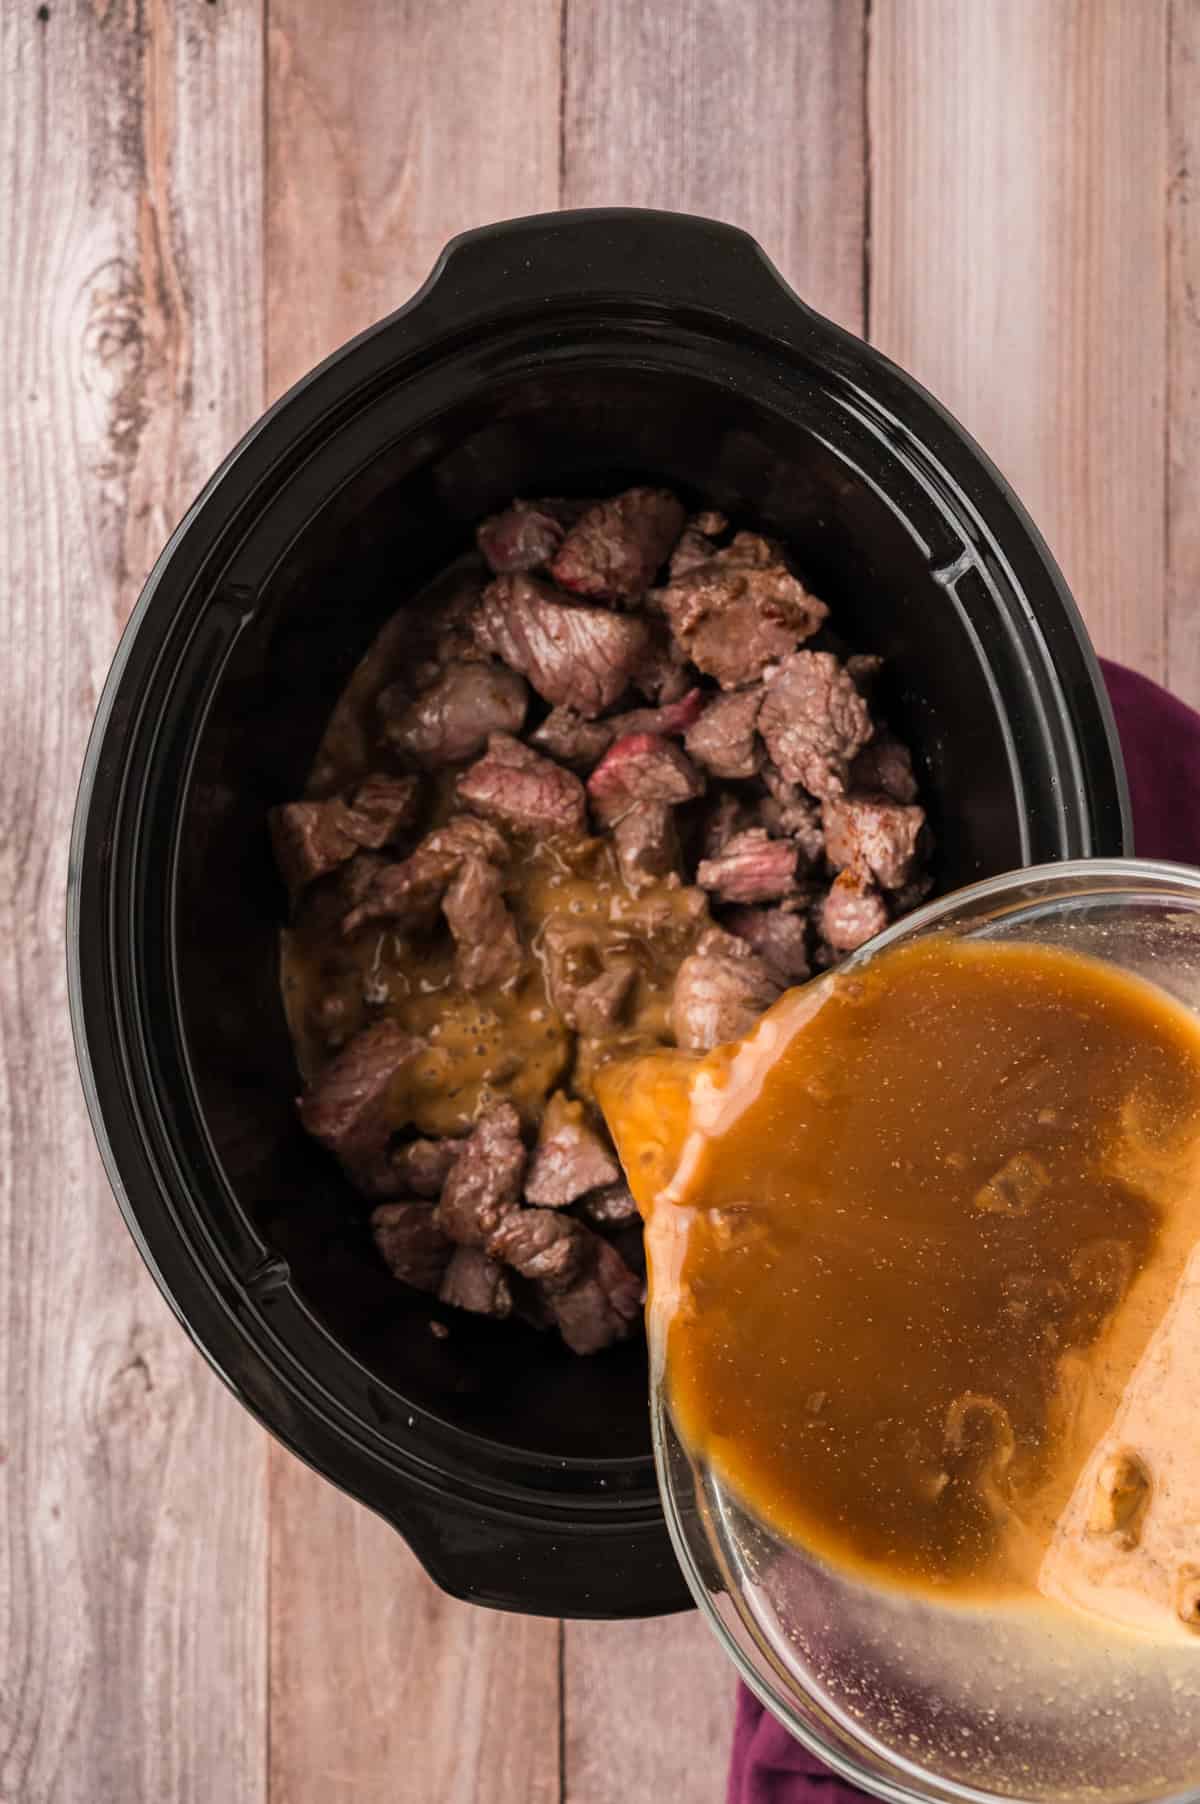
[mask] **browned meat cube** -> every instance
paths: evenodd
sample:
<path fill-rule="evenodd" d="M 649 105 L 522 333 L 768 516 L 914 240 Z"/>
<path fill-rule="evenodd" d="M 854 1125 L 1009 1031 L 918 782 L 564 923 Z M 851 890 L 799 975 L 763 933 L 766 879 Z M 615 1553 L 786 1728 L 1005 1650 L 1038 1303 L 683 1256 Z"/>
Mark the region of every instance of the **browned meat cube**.
<path fill-rule="evenodd" d="M 692 687 L 676 699 L 662 702 L 658 707 L 632 710 L 612 717 L 605 724 L 611 727 L 613 740 L 635 733 L 650 733 L 663 736 L 683 735 L 702 714 L 710 698 L 699 687 Z"/>
<path fill-rule="evenodd" d="M 493 986 L 510 987 L 517 982 L 525 966 L 525 957 L 515 922 L 503 898 L 504 877 L 496 865 L 475 856 L 465 860 L 446 891 L 442 907 L 456 945 L 455 976 L 461 988 L 472 992 Z"/>
<path fill-rule="evenodd" d="M 437 1209 L 439 1225 L 457 1244 L 487 1249 L 488 1240 L 504 1219 L 519 1207 L 527 1155 L 520 1136 L 520 1119 L 511 1104 L 500 1104 L 481 1117 L 466 1140 L 445 1182 Z"/>
<path fill-rule="evenodd" d="M 868 876 L 856 870 L 844 870 L 836 878 L 823 903 L 820 915 L 820 930 L 825 941 L 837 952 L 852 952 L 883 930 L 889 920 L 886 905 L 878 889 Z"/>
<path fill-rule="evenodd" d="M 419 1197 L 435 1199 L 439 1196 L 447 1176 L 464 1144 L 462 1140 L 450 1138 L 438 1139 L 418 1138 L 393 1149 L 390 1160 L 401 1190 Z"/>
<path fill-rule="evenodd" d="M 818 808 L 807 794 L 797 784 L 786 779 L 769 760 L 763 767 L 762 777 L 770 794 L 758 803 L 755 812 L 756 820 L 773 835 L 793 839 L 800 850 L 803 863 L 809 869 L 824 861 L 824 837 Z"/>
<path fill-rule="evenodd" d="M 757 534 L 739 533 L 730 546 L 675 579 L 655 596 L 676 638 L 692 662 L 726 689 L 738 689 L 761 678 L 768 665 L 786 656 L 820 627 L 829 610 L 790 573 L 777 550 Z"/>
<path fill-rule="evenodd" d="M 552 705 L 570 706 L 586 718 L 593 718 L 617 703 L 650 650 L 650 635 L 643 620 L 569 602 L 546 585 L 530 577 L 519 574 L 497 578 L 485 590 L 472 621 L 477 642 L 527 678 L 537 692 Z"/>
<path fill-rule="evenodd" d="M 507 734 L 494 733 L 489 739 L 486 755 L 459 776 L 456 787 L 459 800 L 484 815 L 518 831 L 577 834 L 584 830 L 586 822 L 586 800 L 583 786 L 577 776 Z"/>
<path fill-rule="evenodd" d="M 826 853 L 831 863 L 840 870 L 855 869 L 871 875 L 885 890 L 898 890 L 908 882 L 914 870 L 925 816 L 922 808 L 876 797 L 848 796 L 843 800 L 826 802 L 822 809 Z"/>
<path fill-rule="evenodd" d="M 532 1156 L 525 1184 L 526 1202 L 541 1207 L 555 1209 L 565 1207 L 587 1192 L 616 1181 L 620 1171 L 611 1151 L 588 1121 L 582 1104 L 557 1091 L 550 1099 L 543 1115 L 537 1148 Z"/>
<path fill-rule="evenodd" d="M 614 738 L 613 721 L 588 721 L 570 707 L 555 707 L 529 737 L 530 743 L 560 762 L 577 769 L 590 770 L 603 755 Z"/>
<path fill-rule="evenodd" d="M 380 1204 L 371 1213 L 372 1235 L 382 1258 L 394 1277 L 426 1292 L 437 1293 L 454 1250 L 453 1244 L 438 1227 L 435 1208 L 428 1201 L 399 1201 Z"/>
<path fill-rule="evenodd" d="M 574 1024 L 580 1033 L 587 1035 L 602 1035 L 620 1022 L 636 981 L 637 967 L 631 958 L 614 958 L 600 975 L 578 989 L 574 997 L 573 1014 Z"/>
<path fill-rule="evenodd" d="M 769 677 L 758 726 L 775 765 L 786 779 L 799 784 L 819 799 L 835 798 L 845 793 L 849 764 L 868 741 L 873 729 L 867 706 L 852 678 L 832 653 L 795 652 Z"/>
<path fill-rule="evenodd" d="M 277 863 L 291 894 L 353 857 L 362 848 L 379 849 L 415 820 L 419 802 L 419 779 L 409 776 L 369 775 L 350 798 L 336 797 L 322 801 L 305 801 L 283 805 L 270 811 L 269 821 Z"/>
<path fill-rule="evenodd" d="M 781 988 L 762 959 L 740 938 L 715 927 L 702 934 L 694 952 L 682 961 L 677 975 L 672 1004 L 672 1025 L 677 1044 L 688 1051 L 707 1052 L 717 1045 L 745 1034 L 763 1011 L 777 999 Z"/>
<path fill-rule="evenodd" d="M 635 896 L 680 869 L 680 851 L 672 806 L 663 802 L 644 801 L 631 804 L 613 826 L 613 838 L 622 879 Z"/>
<path fill-rule="evenodd" d="M 641 596 L 669 555 L 683 529 L 686 515 L 682 506 L 669 491 L 635 487 L 610 500 L 595 503 L 572 527 L 551 563 L 551 575 L 564 590 L 593 600 L 626 601 Z"/>
<path fill-rule="evenodd" d="M 705 817 L 701 835 L 702 854 L 705 859 L 716 859 L 731 839 L 752 824 L 753 818 L 749 804 L 744 799 L 724 789 L 716 796 Z"/>
<path fill-rule="evenodd" d="M 394 1182 L 387 1153 L 392 1132 L 402 1124 L 394 1118 L 390 1097 L 394 1077 L 422 1051 L 425 1043 L 401 1029 L 396 1022 L 386 1018 L 357 1033 L 321 1072 L 298 1103 L 299 1116 L 306 1131 L 335 1154 L 353 1181 L 369 1195 L 380 1185 L 390 1190 Z"/>
<path fill-rule="evenodd" d="M 694 516 L 688 521 L 669 562 L 669 580 L 673 582 L 713 557 L 717 549 L 714 539 L 727 529 L 728 523 L 724 515 L 713 512 Z"/>
<path fill-rule="evenodd" d="M 513 1305 L 512 1291 L 503 1266 L 477 1247 L 456 1246 L 453 1251 L 441 1280 L 438 1298 L 444 1303 L 473 1313 L 504 1320 L 512 1313 Z"/>
<path fill-rule="evenodd" d="M 726 928 L 744 940 L 763 961 L 774 978 L 785 988 L 805 981 L 810 973 L 808 950 L 808 925 L 804 914 L 786 904 L 780 907 L 765 908 L 741 907 L 732 910 L 725 918 Z"/>
<path fill-rule="evenodd" d="M 518 499 L 502 511 L 485 519 L 477 529 L 476 538 L 479 549 L 492 571 L 498 574 L 535 570 L 547 564 L 562 543 L 568 521 L 578 511 L 572 504 L 549 501 L 528 502 Z"/>
<path fill-rule="evenodd" d="M 476 857 L 498 865 L 506 862 L 510 853 L 506 841 L 494 826 L 473 816 L 460 814 L 426 835 L 408 859 L 373 869 L 353 907 L 345 914 L 341 929 L 348 936 L 370 921 L 384 919 L 396 921 L 403 932 L 425 931 L 432 925 L 446 890 L 465 858 Z"/>
<path fill-rule="evenodd" d="M 764 692 L 760 683 L 747 690 L 728 693 L 712 700 L 685 736 L 685 745 L 690 757 L 716 777 L 738 779 L 753 777 L 759 769 L 762 752 L 756 729 Z"/>
<path fill-rule="evenodd" d="M 647 637 L 642 655 L 632 674 L 632 684 L 648 699 L 660 705 L 669 704 L 683 697 L 689 690 L 695 678 L 683 648 L 677 643 L 663 619 L 649 616 L 645 622 Z M 648 606 L 656 592 L 651 591 L 647 598 Z"/>
<path fill-rule="evenodd" d="M 548 919 L 541 935 L 541 951 L 547 987 L 553 1006 L 569 1027 L 577 1026 L 576 1006 L 579 995 L 605 973 L 602 939 L 593 926 L 573 923 L 563 916 L 555 915 Z"/>
<path fill-rule="evenodd" d="M 623 1180 L 614 1182 L 583 1197 L 578 1204 L 579 1212 L 593 1227 L 610 1229 L 620 1227 L 640 1219 L 638 1208 L 630 1190 Z"/>
<path fill-rule="evenodd" d="M 885 730 L 878 732 L 853 762 L 850 771 L 850 784 L 855 791 L 880 792 L 901 803 L 912 804 L 917 800 L 918 788 L 913 771 L 910 753 L 905 745 Z"/>
<path fill-rule="evenodd" d="M 488 1247 L 491 1256 L 513 1267 L 520 1275 L 541 1286 L 545 1295 L 550 1296 L 574 1283 L 583 1275 L 591 1256 L 590 1237 L 587 1229 L 571 1218 L 544 1208 L 522 1208 L 506 1216 L 491 1234 Z"/>
<path fill-rule="evenodd" d="M 574 1285 L 547 1298 L 555 1321 L 566 1347 L 578 1355 L 591 1355 L 630 1337 L 641 1317 L 644 1294 L 644 1282 L 629 1269 L 617 1249 L 593 1234 L 594 1249 L 591 1267 Z"/>
<path fill-rule="evenodd" d="M 729 840 L 717 858 L 700 861 L 696 875 L 697 883 L 723 901 L 734 903 L 758 903 L 777 900 L 791 894 L 797 886 L 798 847 L 790 839 L 772 839 L 762 827 L 746 829 Z"/>
<path fill-rule="evenodd" d="M 617 740 L 588 779 L 587 794 L 598 821 L 612 825 L 634 802 L 645 801 L 674 805 L 701 795 L 705 783 L 682 749 L 661 735 L 637 732 Z"/>
<path fill-rule="evenodd" d="M 492 732 L 518 733 L 524 722 L 529 693 L 522 677 L 495 660 L 453 663 L 412 700 L 401 683 L 384 690 L 377 705 L 385 737 L 397 751 L 428 768 L 466 760 L 482 750 Z"/>

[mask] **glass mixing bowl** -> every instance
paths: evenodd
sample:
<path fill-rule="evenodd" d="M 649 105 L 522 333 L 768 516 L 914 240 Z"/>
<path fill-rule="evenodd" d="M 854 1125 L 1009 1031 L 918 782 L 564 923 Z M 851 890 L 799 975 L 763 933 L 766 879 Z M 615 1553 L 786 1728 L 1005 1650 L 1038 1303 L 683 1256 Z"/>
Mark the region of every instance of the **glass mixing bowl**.
<path fill-rule="evenodd" d="M 942 1604 L 876 1588 L 837 1570 L 765 1528 L 705 1463 L 692 1456 L 674 1428 L 662 1376 L 662 1348 L 652 1347 L 652 1420 L 658 1475 L 675 1550 L 694 1597 L 748 1686 L 799 1740 L 848 1780 L 890 1800 L 1049 1799 L 1151 1800 L 1200 1797 L 1200 1643 L 1174 1645 L 1115 1629 L 1097 1631 L 1049 1609 Z M 891 946 L 934 934 L 1048 943 L 1099 958 L 1152 981 L 1200 1014 L 1200 871 L 1166 864 L 1121 860 L 1068 862 L 1019 871 L 958 891 L 905 918 L 842 965 L 843 971 L 862 966 Z"/>

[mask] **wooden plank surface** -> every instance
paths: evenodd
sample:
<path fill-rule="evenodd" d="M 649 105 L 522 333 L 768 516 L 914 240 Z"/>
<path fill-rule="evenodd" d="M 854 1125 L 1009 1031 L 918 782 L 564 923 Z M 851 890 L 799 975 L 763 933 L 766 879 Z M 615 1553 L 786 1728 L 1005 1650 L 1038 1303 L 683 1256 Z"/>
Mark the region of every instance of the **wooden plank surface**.
<path fill-rule="evenodd" d="M 726 219 L 748 228 L 808 302 L 853 329 L 863 329 L 864 170 L 864 8 L 836 0 L 770 0 L 749 9 L 737 0 L 682 0 L 658 7 L 631 0 L 568 0 L 564 40 L 563 205 L 625 204 L 674 208 Z M 659 1621 L 564 1625 L 564 1798 L 568 1804 L 626 1804 L 626 1800 L 674 1797 L 701 1804 L 723 1798 L 733 1714 L 734 1680 L 708 1625 L 692 1614 Z"/>
<path fill-rule="evenodd" d="M 873 9 L 870 58 L 871 232 L 870 336 L 959 415 L 1015 485 L 1058 557 L 1099 646 L 1158 678 L 1165 674 L 1166 116 L 1166 0 L 1006 0 L 1005 4 L 904 0 Z"/>
<path fill-rule="evenodd" d="M 142 1266 L 99 1168 L 74 1069 L 65 990 L 62 930 L 69 822 L 87 730 L 121 624 L 169 527 L 217 459 L 261 407 L 261 36 L 257 0 L 183 9 L 155 3 L 0 8 L 0 452 L 3 468 L 0 592 L 6 620 L 0 727 L 0 1521 L 0 1799 L 9 1804 L 260 1804 L 265 1795 L 265 1439 L 189 1345 Z"/>
<path fill-rule="evenodd" d="M 1193 706 L 1200 707 L 1200 0 L 1172 0 L 1169 25 L 1169 98 L 1168 273 L 1169 290 L 1166 562 L 1167 674 L 1171 687 Z"/>
<path fill-rule="evenodd" d="M 365 0 L 351 9 L 314 7 L 308 0 L 273 0 L 270 6 L 267 231 L 268 389 L 275 395 L 340 342 L 404 301 L 427 275 L 448 235 L 492 218 L 555 207 L 558 197 L 559 21 L 557 0 L 533 0 L 508 14 L 482 0 L 439 9 L 419 1 Z M 559 1628 L 554 1622 L 481 1612 L 437 1592 L 398 1536 L 278 1448 L 271 1449 L 271 1804 L 468 1804 L 551 1804 L 559 1792 Z"/>

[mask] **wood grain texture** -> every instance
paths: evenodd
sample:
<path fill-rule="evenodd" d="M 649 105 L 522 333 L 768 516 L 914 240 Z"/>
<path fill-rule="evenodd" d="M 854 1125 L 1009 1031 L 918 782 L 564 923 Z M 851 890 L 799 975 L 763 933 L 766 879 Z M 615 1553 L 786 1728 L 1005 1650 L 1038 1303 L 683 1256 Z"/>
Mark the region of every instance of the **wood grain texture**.
<path fill-rule="evenodd" d="M 1099 647 L 1160 678 L 1165 668 L 1164 534 L 1166 346 L 1166 0 L 1006 0 L 1005 4 L 960 4 L 960 0 L 905 0 L 874 8 L 871 25 L 869 124 L 872 169 L 870 336 L 962 418 L 1014 484 L 1056 552 Z"/>
<path fill-rule="evenodd" d="M 1169 133 L 1170 169 L 1168 229 L 1169 332 L 1168 361 L 1166 599 L 1167 617 L 1167 676 L 1171 687 L 1193 706 L 1200 706 L 1200 0 L 1172 0 L 1169 37 Z"/>
<path fill-rule="evenodd" d="M 276 394 L 343 340 L 397 306 L 425 279 L 448 235 L 495 218 L 555 206 L 558 195 L 559 19 L 557 0 L 534 0 L 508 12 L 484 0 L 438 9 L 416 0 L 364 0 L 351 9 L 315 7 L 309 0 L 271 0 L 268 55 L 268 389 Z M 559 1752 L 558 1625 L 476 1610 L 439 1593 L 395 1532 L 319 1481 L 280 1448 L 271 1455 L 271 1804 L 393 1804 L 398 1798 L 421 1804 L 549 1804 L 558 1797 Z"/>
<path fill-rule="evenodd" d="M 8 652 L 0 678 L 0 1283 L 0 1799 L 15 1804 L 261 1804 L 265 1790 L 265 1439 L 191 1347 L 144 1271 L 100 1171 L 74 1069 L 65 988 L 62 932 L 69 824 L 85 737 L 121 623 L 161 542 L 206 473 L 261 406 L 261 33 L 257 0 L 229 0 L 219 9 L 97 2 L 0 8 L 0 456 L 0 593 Z"/>
<path fill-rule="evenodd" d="M 810 304 L 856 331 L 862 328 L 864 197 L 863 80 L 863 5 L 857 0 L 683 0 L 648 6 L 635 0 L 567 0 L 563 135 L 563 205 L 634 205 L 681 209 L 729 220 L 754 234 L 783 273 Z"/>
<path fill-rule="evenodd" d="M 559 0 L 525 0 L 509 9 L 493 0 L 468 0 L 441 8 L 421 0 L 356 0 L 352 7 L 314 5 L 311 0 L 272 0 L 269 17 L 268 252 L 270 299 L 268 314 L 269 385 L 274 395 L 349 336 L 402 303 L 427 276 L 447 239 L 458 231 L 516 214 L 552 209 L 559 203 Z"/>

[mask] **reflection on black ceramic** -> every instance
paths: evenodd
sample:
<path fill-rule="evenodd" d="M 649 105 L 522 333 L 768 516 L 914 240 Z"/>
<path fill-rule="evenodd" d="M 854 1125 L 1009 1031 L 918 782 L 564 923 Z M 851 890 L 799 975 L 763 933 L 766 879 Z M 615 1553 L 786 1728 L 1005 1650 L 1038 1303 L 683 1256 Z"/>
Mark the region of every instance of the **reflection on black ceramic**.
<path fill-rule="evenodd" d="M 588 1361 L 481 1322 L 443 1342 L 428 1333 L 428 1299 L 402 1297 L 373 1258 L 360 1215 L 335 1167 L 299 1132 L 291 1102 L 298 1083 L 278 997 L 274 929 L 282 906 L 264 829 L 267 807 L 298 792 L 331 702 L 384 619 L 466 544 L 475 520 L 515 493 L 596 493 L 651 479 L 785 538 L 853 644 L 888 657 L 887 715 L 919 751 L 938 842 L 942 889 L 1020 864 L 1128 849 L 1123 780 L 1098 672 L 1061 577 L 999 478 L 955 424 L 878 355 L 801 307 L 750 239 L 726 226 L 664 214 L 601 211 L 514 222 L 457 239 L 415 301 L 322 365 L 256 426 L 214 478 L 159 560 L 116 660 L 89 750 L 74 833 L 70 933 L 75 1030 L 93 1118 L 126 1219 L 175 1309 L 243 1401 L 310 1462 L 393 1521 L 446 1589 L 490 1603 L 553 1614 L 638 1615 L 684 1607 L 688 1599 L 666 1536 L 651 1462 L 643 1353 L 627 1346 Z"/>

